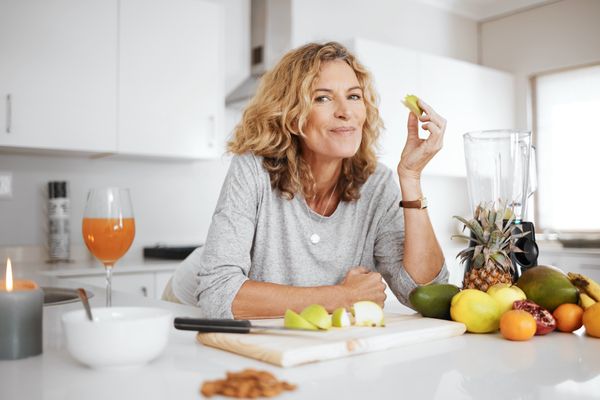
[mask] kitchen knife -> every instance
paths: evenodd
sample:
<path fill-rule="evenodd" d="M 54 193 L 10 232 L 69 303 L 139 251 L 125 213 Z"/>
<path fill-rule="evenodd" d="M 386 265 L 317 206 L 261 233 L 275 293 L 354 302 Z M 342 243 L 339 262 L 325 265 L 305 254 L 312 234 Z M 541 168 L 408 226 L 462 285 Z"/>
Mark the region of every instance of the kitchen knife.
<path fill-rule="evenodd" d="M 192 318 L 178 317 L 174 319 L 174 328 L 181 330 L 190 330 L 197 331 L 201 333 L 217 332 L 224 333 L 249 333 L 253 331 L 275 330 L 298 331 L 306 331 L 315 332 L 318 330 L 295 328 L 287 328 L 279 326 L 272 326 L 254 325 L 248 320 L 218 319 L 202 319 Z"/>

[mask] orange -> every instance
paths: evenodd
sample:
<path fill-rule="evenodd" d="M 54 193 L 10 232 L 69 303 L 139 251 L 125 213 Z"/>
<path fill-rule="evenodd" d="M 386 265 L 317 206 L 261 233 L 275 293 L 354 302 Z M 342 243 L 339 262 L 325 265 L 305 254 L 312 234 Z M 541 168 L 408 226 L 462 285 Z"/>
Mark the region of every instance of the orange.
<path fill-rule="evenodd" d="M 583 308 L 575 304 L 568 303 L 564 303 L 555 309 L 552 314 L 556 320 L 557 324 L 557 329 L 562 332 L 572 332 L 580 328 L 583 324 L 582 318 L 584 312 Z"/>
<path fill-rule="evenodd" d="M 536 322 L 534 317 L 526 311 L 520 310 L 509 310 L 502 314 L 500 321 L 500 331 L 503 337 L 509 340 L 520 341 L 528 340 L 535 335 L 536 329 Z"/>
<path fill-rule="evenodd" d="M 590 336 L 600 338 L 600 302 L 596 302 L 596 303 L 585 310 L 583 316 L 583 324 L 586 329 L 586 333 Z"/>

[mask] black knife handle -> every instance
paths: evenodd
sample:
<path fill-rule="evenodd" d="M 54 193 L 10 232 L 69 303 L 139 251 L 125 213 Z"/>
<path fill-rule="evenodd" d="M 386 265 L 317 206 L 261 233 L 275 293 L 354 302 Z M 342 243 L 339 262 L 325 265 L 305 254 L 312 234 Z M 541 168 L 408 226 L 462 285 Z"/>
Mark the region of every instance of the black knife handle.
<path fill-rule="evenodd" d="M 178 317 L 174 319 L 174 328 L 181 330 L 191 330 L 206 333 L 212 332 L 231 333 L 250 333 L 251 324 L 250 321 L 246 320 L 220 319 L 206 319 L 190 318 Z"/>

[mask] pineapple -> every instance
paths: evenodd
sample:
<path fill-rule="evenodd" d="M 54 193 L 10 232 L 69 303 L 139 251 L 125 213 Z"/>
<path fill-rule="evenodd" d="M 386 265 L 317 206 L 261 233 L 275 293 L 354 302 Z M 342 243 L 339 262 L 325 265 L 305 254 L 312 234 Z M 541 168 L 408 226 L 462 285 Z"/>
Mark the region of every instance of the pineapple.
<path fill-rule="evenodd" d="M 501 204 L 497 207 L 492 203 L 488 204 L 481 203 L 475 210 L 474 218 L 470 220 L 457 216 L 454 217 L 463 223 L 471 232 L 471 236 L 459 235 L 454 236 L 469 240 L 469 247 L 461 251 L 457 256 L 466 267 L 463 283 L 463 288 L 471 288 L 486 291 L 491 286 L 498 283 L 512 283 L 514 267 L 509 253 L 522 252 L 516 245 L 516 241 L 527 234 L 527 232 L 515 233 L 513 224 L 514 216 L 510 208 Z"/>

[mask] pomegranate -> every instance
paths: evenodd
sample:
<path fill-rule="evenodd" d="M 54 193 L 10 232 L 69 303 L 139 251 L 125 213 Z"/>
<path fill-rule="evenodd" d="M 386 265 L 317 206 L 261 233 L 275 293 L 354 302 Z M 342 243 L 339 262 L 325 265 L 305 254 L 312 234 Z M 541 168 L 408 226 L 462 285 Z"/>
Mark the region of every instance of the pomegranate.
<path fill-rule="evenodd" d="M 534 302 L 530 300 L 518 300 L 513 303 L 513 308 L 517 310 L 523 310 L 531 314 L 535 318 L 537 327 L 535 335 L 544 335 L 555 330 L 556 328 L 556 321 L 550 312 L 544 308 Z"/>

